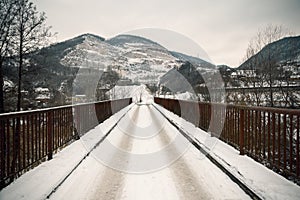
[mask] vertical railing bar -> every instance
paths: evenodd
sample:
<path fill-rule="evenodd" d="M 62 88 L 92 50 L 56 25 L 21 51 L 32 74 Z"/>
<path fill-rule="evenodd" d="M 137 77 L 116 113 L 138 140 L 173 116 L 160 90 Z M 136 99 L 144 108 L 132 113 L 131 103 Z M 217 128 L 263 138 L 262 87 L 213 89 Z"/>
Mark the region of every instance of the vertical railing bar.
<path fill-rule="evenodd" d="M 252 153 L 254 153 L 254 138 L 255 134 L 254 130 L 255 126 L 254 125 L 255 119 L 254 112 L 256 111 L 252 110 L 251 111 L 251 133 L 250 131 L 251 137 L 251 154 L 254 155 L 256 155 Z"/>
<path fill-rule="evenodd" d="M 237 114 L 235 109 L 233 107 L 232 114 L 233 114 L 232 117 L 233 117 L 232 122 L 233 130 L 232 133 L 231 142 L 233 145 L 235 141 L 236 131 L 237 128 L 235 123 L 236 117 Z"/>
<path fill-rule="evenodd" d="M 278 129 L 277 127 L 278 133 L 278 142 L 277 146 L 278 144 L 278 148 L 277 159 L 278 159 L 277 162 L 278 168 L 282 167 L 281 166 L 281 115 L 279 112 L 278 117 Z"/>
<path fill-rule="evenodd" d="M 16 171 L 17 157 L 18 156 L 16 150 L 16 134 L 18 134 L 16 129 L 16 118 L 13 118 L 12 131 L 13 136 L 12 145 L 13 154 L 11 166 L 11 172 L 12 174 L 10 175 L 14 176 Z"/>
<path fill-rule="evenodd" d="M 26 154 L 26 149 L 25 144 L 26 144 L 25 140 L 26 142 L 25 131 L 25 116 L 22 116 L 22 145 L 23 149 L 22 156 L 22 163 L 23 161 L 22 169 L 24 169 L 26 165 L 25 162 L 26 156 L 25 158 Z"/>
<path fill-rule="evenodd" d="M 7 127 L 7 152 L 6 150 L 7 154 L 7 166 L 6 164 L 7 168 L 6 168 L 7 170 L 7 176 L 11 175 L 10 174 L 10 164 L 11 150 L 10 139 L 11 141 L 10 132 L 10 119 L 7 119 L 6 124 L 7 124 L 6 129 Z"/>
<path fill-rule="evenodd" d="M 257 149 L 258 138 L 258 112 L 257 110 L 253 111 L 255 112 L 254 116 L 255 116 L 254 124 L 255 124 L 253 128 L 254 128 L 254 151 L 255 151 L 254 155 L 257 160 L 258 148 Z"/>
<path fill-rule="evenodd" d="M 46 146 L 47 148 L 46 141 L 46 126 L 45 122 L 46 118 L 46 114 L 44 113 L 43 112 L 42 127 L 43 131 L 42 132 L 42 140 L 43 146 L 42 144 L 43 148 L 42 155 L 44 158 L 47 154 L 46 151 L 47 153 Z"/>
<path fill-rule="evenodd" d="M 52 144 L 53 138 L 53 111 L 49 111 L 47 114 L 48 127 L 47 134 L 47 138 L 48 142 L 47 146 L 48 156 L 48 160 L 51 160 L 53 156 L 53 142 Z"/>
<path fill-rule="evenodd" d="M 70 133 L 72 125 L 70 122 L 72 121 L 72 120 L 69 115 L 69 110 L 71 109 L 66 109 L 65 112 L 65 119 L 67 126 L 65 128 L 65 141 L 69 142 L 68 138 L 70 137 L 67 137 L 73 133 Z"/>
<path fill-rule="evenodd" d="M 237 115 L 237 120 L 236 118 L 237 122 L 237 140 L 238 142 L 241 132 L 240 134 L 241 130 L 241 126 L 240 122 L 241 123 L 239 119 L 240 119 L 241 115 L 240 116 L 239 109 L 237 108 L 235 108 Z M 243 132 L 243 141 L 244 139 L 243 149 L 245 146 L 245 131 L 244 129 Z M 245 118 L 245 110 L 243 111 L 244 113 L 244 120 Z M 245 120 L 244 122 L 244 128 L 245 130 Z"/>
<path fill-rule="evenodd" d="M 57 150 L 59 146 L 59 136 L 60 132 L 59 134 L 60 123 L 59 114 L 59 110 L 55 110 L 55 111 L 53 115 L 54 122 L 53 123 L 53 127 L 54 125 L 53 130 L 54 130 L 53 132 L 53 136 L 55 139 L 53 145 L 54 143 L 54 147 L 53 150 Z"/>
<path fill-rule="evenodd" d="M 17 149 L 16 149 L 18 153 L 17 159 L 18 165 L 16 165 L 17 169 L 16 171 L 18 174 L 21 170 L 22 161 L 21 156 L 21 147 L 22 149 L 21 145 L 22 131 L 21 125 L 22 127 L 21 121 L 21 117 L 20 115 L 17 119 L 16 127 L 17 129 Z"/>
<path fill-rule="evenodd" d="M 63 144 L 62 138 L 63 132 L 63 110 L 61 110 L 63 109 L 59 110 L 59 119 L 60 117 L 59 122 L 59 146 L 62 146 Z"/>
<path fill-rule="evenodd" d="M 244 124 L 245 120 L 244 115 L 244 109 L 240 109 L 240 132 L 239 136 L 240 150 L 240 155 L 244 155 Z"/>
<path fill-rule="evenodd" d="M 42 158 L 41 153 L 41 146 L 42 148 L 41 141 L 42 143 L 41 138 L 41 113 L 39 113 L 38 116 L 38 122 L 37 120 L 38 124 L 38 145 L 39 143 L 38 147 L 40 148 L 38 148 L 39 160 Z"/>
<path fill-rule="evenodd" d="M 256 139 L 254 140 L 256 140 L 255 144 L 256 142 L 255 149 L 256 154 L 255 152 L 255 154 L 257 158 L 258 161 L 260 157 L 259 154 L 259 150 L 260 152 L 259 147 L 259 143 L 260 127 L 260 111 L 257 110 L 256 113 Z"/>
<path fill-rule="evenodd" d="M 1 169 L 0 180 L 0 188 L 3 188 L 4 186 L 5 170 L 5 161 L 6 153 L 5 148 L 6 150 L 5 144 L 7 143 L 5 135 L 5 124 L 4 120 L 0 119 L 0 135 L 1 151 L 1 164 L 0 168 L 1 167 L 0 171 Z"/>
<path fill-rule="evenodd" d="M 268 112 L 268 160 L 270 163 L 271 155 L 271 114 L 272 113 Z"/>
<path fill-rule="evenodd" d="M 61 140 L 60 138 L 61 142 L 61 145 L 65 145 L 64 134 L 65 128 L 65 124 L 66 126 L 64 119 L 64 109 L 62 109 L 61 112 Z"/>
<path fill-rule="evenodd" d="M 258 117 L 259 115 L 258 122 L 258 129 L 259 127 L 258 132 L 258 156 L 259 158 L 263 157 L 261 156 L 262 150 L 261 148 L 262 144 L 261 146 L 262 131 L 262 126 L 261 128 L 262 124 L 262 119 L 261 115 L 262 115 L 261 111 L 258 111 Z"/>
<path fill-rule="evenodd" d="M 38 114 L 35 114 L 34 117 L 35 135 L 35 147 L 36 161 L 40 160 L 39 159 L 38 152 L 39 147 L 38 149 L 39 144 L 38 137 Z"/>
<path fill-rule="evenodd" d="M 289 152 L 289 164 L 290 162 L 289 168 L 291 173 L 294 172 L 293 167 L 293 115 L 291 115 L 293 114 L 289 115 L 290 120 L 289 129 L 289 144 L 290 142 L 289 149 L 290 147 Z"/>
<path fill-rule="evenodd" d="M 54 145 L 53 151 L 54 149 L 54 151 L 58 149 L 59 148 L 59 144 L 60 130 L 60 117 L 59 119 L 60 110 L 55 110 L 55 113 L 53 115 L 54 122 L 52 123 L 54 124 L 53 131 L 54 143 L 53 143 Z"/>
<path fill-rule="evenodd" d="M 69 127 L 71 127 L 69 115 L 68 116 L 69 112 L 69 110 L 67 107 L 65 110 L 65 120 L 64 118 L 65 122 L 65 126 L 64 137 L 65 143 L 68 142 L 68 138 L 69 132 L 71 128 Z"/>
<path fill-rule="evenodd" d="M 26 125 L 27 132 L 26 130 L 27 134 L 26 135 L 27 143 L 27 165 L 26 165 L 27 167 L 30 163 L 31 154 L 30 153 L 30 124 L 29 115 L 26 115 L 26 119 L 27 125 L 26 123 L 27 127 Z"/>
<path fill-rule="evenodd" d="M 267 112 L 263 111 L 263 139 L 262 137 L 263 143 L 262 141 L 263 147 L 263 157 L 265 160 L 266 156 L 266 113 Z"/>
<path fill-rule="evenodd" d="M 31 162 L 35 162 L 34 151 L 35 151 L 34 146 L 34 122 L 33 113 L 31 116 L 31 145 L 32 149 L 31 150 L 32 158 Z"/>
<path fill-rule="evenodd" d="M 228 127 L 229 129 L 228 124 L 228 112 L 230 111 L 226 110 L 225 113 L 226 113 L 225 116 L 224 131 L 224 133 L 225 141 L 228 142 L 228 131 L 229 133 Z"/>
<path fill-rule="evenodd" d="M 56 121 L 57 131 L 54 131 L 54 132 L 56 136 L 56 145 L 55 150 L 57 150 L 60 146 L 60 133 L 61 135 L 60 131 L 61 125 L 60 116 L 61 110 L 56 110 L 56 116 L 55 114 L 56 118 Z"/>
<path fill-rule="evenodd" d="M 70 110 L 68 107 L 66 110 L 66 120 L 67 124 L 66 131 L 65 139 L 68 143 L 69 141 L 69 136 L 73 134 L 72 133 L 73 127 L 71 122 L 73 121 L 70 117 Z"/>
<path fill-rule="evenodd" d="M 231 110 L 228 110 L 227 115 L 227 143 L 231 142 L 230 141 L 230 133 L 232 129 L 231 130 L 230 118 L 230 114 Z"/>
<path fill-rule="evenodd" d="M 250 126 L 249 111 L 248 109 L 245 109 L 245 140 L 246 138 L 245 148 L 248 155 L 249 153 L 250 148 L 249 137 L 249 130 Z"/>
<path fill-rule="evenodd" d="M 65 127 L 64 118 L 64 109 L 61 109 L 61 138 L 60 136 L 61 145 L 59 146 L 63 146 L 65 143 L 64 142 L 64 138 L 63 140 L 64 136 L 64 125 Z"/>
<path fill-rule="evenodd" d="M 275 154 L 276 147 L 275 138 L 276 137 L 275 130 L 276 116 L 274 112 L 272 114 L 272 145 L 273 149 L 272 154 L 273 166 L 275 163 L 276 152 Z"/>
<path fill-rule="evenodd" d="M 283 123 L 283 144 L 284 142 L 283 149 L 284 147 L 283 151 L 283 155 L 284 153 L 283 158 L 283 163 L 284 167 L 283 165 L 284 170 L 286 170 L 286 166 L 287 162 L 286 164 L 287 161 L 286 156 L 287 158 L 286 152 L 287 154 L 286 150 L 286 146 L 287 134 L 287 125 L 286 118 L 286 114 L 284 114 Z"/>
<path fill-rule="evenodd" d="M 300 119 L 299 121 L 300 116 L 298 113 L 297 120 L 297 130 L 296 135 L 297 133 L 296 140 L 296 174 L 298 178 L 300 174 L 300 162 L 299 147 L 300 149 L 299 144 L 299 139 L 300 135 L 299 137 L 300 132 L 299 134 L 300 130 L 299 132 L 300 126 Z"/>

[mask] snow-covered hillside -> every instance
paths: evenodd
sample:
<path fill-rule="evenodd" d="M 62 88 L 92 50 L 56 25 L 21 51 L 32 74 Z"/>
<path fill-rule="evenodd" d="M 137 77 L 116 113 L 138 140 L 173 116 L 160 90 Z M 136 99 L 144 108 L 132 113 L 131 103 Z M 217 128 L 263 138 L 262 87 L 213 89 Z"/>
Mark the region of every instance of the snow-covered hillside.
<path fill-rule="evenodd" d="M 110 68 L 119 73 L 122 78 L 126 78 L 132 80 L 132 82 L 147 83 L 153 83 L 158 81 L 161 76 L 174 67 L 179 67 L 182 62 L 178 59 L 172 56 L 172 55 L 167 49 L 156 43 L 147 39 L 135 36 L 127 35 L 120 35 L 105 41 L 102 41 L 92 35 L 87 34 L 82 36 L 84 40 L 83 42 L 67 50 L 68 52 L 61 60 L 62 65 L 71 67 L 88 68 L 95 68 L 103 70 Z"/>
<path fill-rule="evenodd" d="M 118 55 L 118 50 L 114 47 L 99 39 L 92 35 L 83 35 L 82 37 L 84 40 L 79 44 L 64 51 L 68 52 L 61 60 L 61 64 L 65 66 L 73 67 L 86 68 L 97 68 L 110 65 L 117 59 Z"/>
<path fill-rule="evenodd" d="M 25 57 L 28 67 L 32 73 L 28 73 L 23 77 L 24 93 L 28 94 L 26 101 L 27 103 L 23 105 L 23 110 L 40 108 L 37 103 L 34 94 L 36 88 L 48 88 L 50 93 L 51 99 L 48 100 L 49 106 L 58 106 L 72 103 L 71 99 L 75 95 L 83 95 L 87 96 L 87 100 L 101 100 L 106 99 L 105 93 L 116 85 L 123 86 L 138 85 L 142 84 L 153 87 L 157 87 L 160 82 L 160 79 L 172 69 L 178 69 L 188 62 L 193 63 L 197 63 L 196 69 L 210 70 L 210 64 L 198 58 L 191 57 L 186 55 L 172 52 L 159 44 L 146 38 L 130 35 L 119 35 L 109 39 L 105 39 L 99 36 L 91 34 L 84 34 L 59 43 L 53 44 Z M 4 72 L 4 78 L 16 84 L 17 63 L 13 63 L 5 66 Z M 16 96 L 15 91 L 11 90 L 9 94 L 7 92 L 6 106 L 9 111 L 13 111 L 13 104 L 17 104 L 14 96 Z M 80 80 L 85 77 L 88 88 L 78 83 L 78 75 Z M 97 74 L 103 74 L 99 80 L 95 78 Z M 90 87 L 90 82 L 98 84 Z M 16 65 L 16 67 L 11 67 L 12 64 Z M 93 92 L 98 94 L 93 96 Z"/>

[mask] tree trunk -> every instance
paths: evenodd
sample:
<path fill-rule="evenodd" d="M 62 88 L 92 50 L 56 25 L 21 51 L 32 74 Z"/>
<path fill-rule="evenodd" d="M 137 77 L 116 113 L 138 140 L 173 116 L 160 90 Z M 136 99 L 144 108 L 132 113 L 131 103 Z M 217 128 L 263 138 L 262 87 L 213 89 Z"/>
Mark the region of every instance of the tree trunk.
<path fill-rule="evenodd" d="M 273 90 L 271 85 L 270 88 L 270 101 L 271 105 L 269 106 L 274 107 L 273 93 Z"/>
<path fill-rule="evenodd" d="M 22 80 L 22 76 L 23 60 L 23 51 L 22 53 L 23 45 L 23 40 L 22 35 L 20 39 L 19 54 L 19 63 L 18 80 L 18 89 L 17 106 L 17 111 L 20 111 L 21 109 L 21 101 L 22 97 L 21 90 L 22 84 L 21 86 Z"/>
<path fill-rule="evenodd" d="M 274 87 L 273 81 L 274 81 L 273 79 L 271 67 L 269 67 L 269 72 L 268 70 L 269 76 L 269 88 L 270 102 L 270 106 L 273 107 L 274 107 L 274 103 L 273 92 L 273 85 Z"/>
<path fill-rule="evenodd" d="M 16 125 L 13 135 L 13 142 L 14 146 L 13 157 L 11 163 L 11 171 L 13 174 L 11 178 L 11 182 L 14 179 L 17 167 L 19 157 L 20 147 L 20 137 L 21 131 L 20 133 L 21 127 L 20 118 L 17 118 Z M 20 36 L 19 53 L 19 62 L 18 81 L 18 86 L 17 105 L 17 111 L 20 111 L 21 109 L 21 104 L 22 96 L 21 92 L 22 84 L 22 78 L 23 58 L 23 29 L 21 28 Z"/>

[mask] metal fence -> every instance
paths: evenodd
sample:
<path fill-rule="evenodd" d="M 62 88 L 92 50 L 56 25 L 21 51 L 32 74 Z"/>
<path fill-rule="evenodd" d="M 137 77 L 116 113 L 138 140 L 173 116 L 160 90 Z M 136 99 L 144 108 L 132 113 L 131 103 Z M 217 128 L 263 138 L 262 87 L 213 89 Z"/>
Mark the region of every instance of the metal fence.
<path fill-rule="evenodd" d="M 299 183 L 300 177 L 299 133 L 300 127 L 300 110 L 292 109 L 284 109 L 264 107 L 253 107 L 214 103 L 208 103 L 159 98 L 155 98 L 155 102 L 161 105 L 165 108 L 171 111 L 204 130 L 210 132 L 212 136 L 217 136 L 223 141 L 233 146 L 239 150 L 241 155 L 246 154 L 270 168 L 288 178 L 293 179 Z M 214 131 L 221 127 L 220 132 Z"/>
<path fill-rule="evenodd" d="M 26 171 L 32 167 L 37 165 L 42 161 L 48 159 L 52 159 L 52 155 L 60 148 L 65 146 L 81 136 L 89 130 L 93 128 L 116 112 L 129 105 L 132 101 L 131 99 L 122 99 L 118 100 L 106 101 L 100 102 L 65 106 L 34 111 L 28 111 L 4 114 L 0 114 L 0 189 L 4 187 Z"/>

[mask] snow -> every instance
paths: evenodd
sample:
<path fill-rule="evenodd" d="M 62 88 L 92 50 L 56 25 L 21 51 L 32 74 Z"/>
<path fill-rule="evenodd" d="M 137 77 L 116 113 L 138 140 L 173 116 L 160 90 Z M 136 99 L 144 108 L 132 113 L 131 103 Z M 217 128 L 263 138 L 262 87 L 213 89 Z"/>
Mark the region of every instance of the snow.
<path fill-rule="evenodd" d="M 145 102 L 149 103 L 153 102 L 153 97 L 147 89 L 147 87 L 143 84 L 140 85 L 137 85 L 121 86 L 118 85 L 113 88 L 109 91 L 106 93 L 109 95 L 110 99 L 119 99 L 132 97 L 133 101 L 133 102 L 137 102 L 140 100 L 140 96 L 143 102 Z"/>
<path fill-rule="evenodd" d="M 127 119 L 115 129 L 111 133 L 104 142 L 107 144 L 102 144 L 96 149 L 92 156 L 85 160 L 53 195 L 50 199 L 156 199 L 197 199 L 201 198 L 208 199 L 250 199 L 245 193 L 215 166 L 211 162 L 199 155 L 199 151 L 192 147 L 186 151 L 184 155 L 169 163 L 168 162 L 156 169 L 137 174 L 131 170 L 142 164 L 134 157 L 150 154 L 172 146 L 172 151 L 168 151 L 161 153 L 161 158 L 168 160 L 180 148 L 172 143 L 173 139 L 178 136 L 184 138 L 175 128 L 166 122 L 153 106 L 141 105 L 142 106 L 135 105 L 126 117 L 132 118 L 132 123 L 136 124 L 136 129 L 128 126 Z M 152 127 L 153 123 L 149 118 L 153 113 L 161 123 L 164 128 L 147 140 L 129 136 L 123 132 L 130 131 L 132 135 L 137 136 L 143 133 L 138 128 L 145 129 Z M 106 145 L 109 143 L 118 148 L 112 151 L 107 151 Z M 152 164 L 149 160 L 143 160 L 151 163 L 141 163 L 148 166 Z"/>
<path fill-rule="evenodd" d="M 157 129 L 159 133 L 150 138 L 146 147 L 149 151 L 145 150 L 146 141 L 142 139 L 127 136 L 123 131 L 130 131 L 134 135 L 139 135 L 141 131 L 136 131 L 126 123 L 118 125 L 104 141 L 109 142 L 120 149 L 117 151 L 109 152 L 105 151 L 105 144 L 101 144 L 90 157 L 89 155 L 53 194 L 49 199 L 173 199 L 197 199 L 201 198 L 210 199 L 250 199 L 244 192 L 216 167 L 206 159 L 202 159 L 198 151 L 192 147 L 187 149 L 186 153 L 182 157 L 178 156 L 175 162 L 168 163 L 153 171 L 146 173 L 129 173 L 131 168 L 140 164 L 134 159 L 134 155 L 144 155 L 154 150 L 158 151 L 171 148 L 172 151 L 167 151 L 161 154 L 165 161 L 179 150 L 179 146 L 174 145 L 172 138 L 183 137 L 175 128 L 166 122 L 153 106 L 147 105 L 135 105 L 126 116 L 132 119 L 132 123 L 135 123 L 137 128 L 148 129 L 154 124 L 153 119 L 149 121 L 149 116 L 154 115 L 162 124 L 163 130 Z M 44 199 L 61 180 L 87 152 L 93 145 L 97 141 L 104 135 L 98 132 L 105 133 L 115 123 L 117 119 L 131 107 L 127 107 L 102 124 L 91 131 L 81 140 L 73 143 L 68 147 L 59 152 L 53 159 L 42 164 L 24 175 L 0 192 L 0 199 Z M 119 171 L 115 170 L 111 167 L 105 167 L 109 164 L 121 167 L 124 171 Z M 98 160 L 101 155 L 105 155 L 109 162 L 105 164 L 105 160 Z M 120 153 L 127 156 L 120 157 Z M 140 152 L 136 154 L 130 152 Z"/>
<path fill-rule="evenodd" d="M 35 88 L 35 92 L 44 93 L 49 93 L 49 91 L 50 93 L 49 88 L 45 88 L 39 87 L 37 88 Z"/>
<path fill-rule="evenodd" d="M 34 99 L 39 100 L 50 100 L 51 96 L 50 98 L 50 94 L 46 95 L 48 94 L 38 94 L 40 95 L 36 95 L 38 96 Z"/>
<path fill-rule="evenodd" d="M 51 96 L 49 88 L 45 88 L 39 87 L 37 88 L 35 88 L 35 93 L 37 93 L 36 101 L 37 100 L 48 100 L 52 97 Z"/>
<path fill-rule="evenodd" d="M 45 162 L 40 165 L 19 178 L 13 183 L 7 187 L 3 189 L 0 193 L 0 199 L 10 200 L 23 199 L 44 199 L 51 191 L 69 171 L 71 171 L 72 167 L 76 165 L 84 155 L 86 151 L 80 142 L 75 142 L 75 143 L 67 147 L 62 151 L 54 156 L 53 160 Z"/>
<path fill-rule="evenodd" d="M 146 200 L 159 199 L 180 199 L 179 194 L 173 191 L 176 191 L 176 186 L 173 181 L 172 179 L 172 175 L 171 171 L 165 170 L 161 170 L 154 173 L 145 174 L 141 176 L 142 175 L 127 175 L 124 185 L 123 191 L 127 191 L 122 194 L 122 199 L 142 199 Z M 151 187 L 140 187 L 144 185 L 148 185 Z M 162 180 L 161 177 L 165 177 Z M 152 194 L 150 195 L 144 195 L 146 194 Z"/>
<path fill-rule="evenodd" d="M 197 98 L 195 94 L 192 93 L 187 91 L 187 92 L 175 94 L 175 99 L 188 100 L 196 99 Z"/>
<path fill-rule="evenodd" d="M 173 67 L 177 67 L 182 64 L 164 48 L 156 44 L 145 42 L 147 43 L 142 43 L 133 41 L 124 43 L 124 45 L 113 45 L 106 41 L 101 41 L 92 37 L 85 37 L 84 41 L 73 48 L 67 50 L 67 53 L 61 61 L 61 64 L 66 66 L 82 68 L 91 68 L 104 70 L 108 67 L 121 73 L 123 78 L 127 78 L 133 81 L 140 81 L 141 83 L 158 82 L 159 78 Z M 119 36 L 119 39 L 122 38 L 126 40 L 128 36 Z"/>
<path fill-rule="evenodd" d="M 212 157 L 218 161 L 227 169 L 237 177 L 244 183 L 253 190 L 260 196 L 264 199 L 300 199 L 300 187 L 292 182 L 277 174 L 271 170 L 247 156 L 241 156 L 237 150 L 225 143 L 221 141 L 216 138 L 210 136 L 209 134 L 174 114 L 164 109 L 158 105 L 155 106 L 160 110 L 174 122 L 180 126 L 183 130 L 200 143 L 202 147 L 206 149 Z"/>
<path fill-rule="evenodd" d="M 7 187 L 0 191 L 0 199 L 11 200 L 23 199 L 34 200 L 44 199 L 77 164 L 86 154 L 91 147 L 99 140 L 130 107 L 130 106 L 123 109 L 92 130 L 87 133 L 79 140 L 74 142 L 56 154 L 54 156 L 52 160 L 44 162 L 37 167 L 31 170 L 20 177 Z"/>
<path fill-rule="evenodd" d="M 8 80 L 4 80 L 4 88 L 13 88 L 14 87 L 14 83 L 12 81 Z"/>
<path fill-rule="evenodd" d="M 158 97 L 172 99 L 187 100 L 196 100 L 199 98 L 196 95 L 196 94 L 186 91 L 186 92 L 172 94 L 166 93 L 168 94 L 162 94 L 158 95 Z"/>
<path fill-rule="evenodd" d="M 128 61 L 129 65 L 130 64 L 142 63 L 143 61 L 143 59 L 137 58 L 129 58 Z"/>
<path fill-rule="evenodd" d="M 251 199 L 235 183 L 184 138 L 154 107 L 156 107 L 175 123 L 196 140 L 219 162 L 264 199 L 300 199 L 300 187 L 294 184 L 246 156 L 240 156 L 238 151 L 226 144 L 212 137 L 207 133 L 197 128 L 190 123 L 157 105 L 141 104 L 133 104 L 123 109 L 73 143 L 56 154 L 52 160 L 45 162 L 23 175 L 10 185 L 0 191 L 0 199 L 28 199 L 32 200 L 45 198 L 92 148 L 114 125 L 125 113 L 129 111 L 107 137 L 74 171 L 53 194 L 49 199 L 175 199 Z M 146 159 L 148 155 L 155 155 Z"/>

